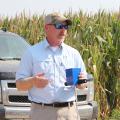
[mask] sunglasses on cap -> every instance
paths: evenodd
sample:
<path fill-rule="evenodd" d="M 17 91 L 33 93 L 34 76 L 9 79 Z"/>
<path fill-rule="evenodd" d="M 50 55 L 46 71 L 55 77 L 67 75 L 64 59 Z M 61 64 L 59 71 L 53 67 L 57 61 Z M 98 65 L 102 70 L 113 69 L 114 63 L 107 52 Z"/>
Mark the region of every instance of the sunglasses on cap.
<path fill-rule="evenodd" d="M 57 29 L 63 29 L 63 28 L 67 30 L 69 27 L 68 25 L 64 25 L 59 23 L 60 24 L 48 24 L 51 25 L 55 25 L 53 26 Z"/>

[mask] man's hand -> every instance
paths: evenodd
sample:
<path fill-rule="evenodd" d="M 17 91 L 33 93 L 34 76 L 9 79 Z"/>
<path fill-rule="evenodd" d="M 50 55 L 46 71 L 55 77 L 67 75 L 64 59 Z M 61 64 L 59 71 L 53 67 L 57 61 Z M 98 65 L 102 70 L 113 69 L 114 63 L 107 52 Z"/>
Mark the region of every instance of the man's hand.
<path fill-rule="evenodd" d="M 34 77 L 32 81 L 33 82 L 33 86 L 37 87 L 38 88 L 44 88 L 47 84 L 48 86 L 48 81 L 49 83 L 48 79 L 44 76 L 44 73 L 40 73 L 35 76 Z"/>
<path fill-rule="evenodd" d="M 80 75 L 78 77 L 79 80 L 78 83 L 82 83 L 83 84 L 77 84 L 76 87 L 80 89 L 83 89 L 87 87 L 87 84 L 85 80 L 87 79 L 85 78 L 87 78 L 85 73 L 80 73 Z M 83 81 L 82 82 L 82 80 L 83 80 Z M 83 82 L 84 82 L 85 83 L 83 83 Z"/>

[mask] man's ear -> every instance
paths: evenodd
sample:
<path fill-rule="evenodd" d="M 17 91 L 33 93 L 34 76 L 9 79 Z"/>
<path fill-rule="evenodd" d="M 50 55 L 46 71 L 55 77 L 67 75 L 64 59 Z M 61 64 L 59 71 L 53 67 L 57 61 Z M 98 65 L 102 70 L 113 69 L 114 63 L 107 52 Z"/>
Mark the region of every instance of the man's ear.
<path fill-rule="evenodd" d="M 46 23 L 44 27 L 45 31 L 48 31 L 48 25 Z"/>

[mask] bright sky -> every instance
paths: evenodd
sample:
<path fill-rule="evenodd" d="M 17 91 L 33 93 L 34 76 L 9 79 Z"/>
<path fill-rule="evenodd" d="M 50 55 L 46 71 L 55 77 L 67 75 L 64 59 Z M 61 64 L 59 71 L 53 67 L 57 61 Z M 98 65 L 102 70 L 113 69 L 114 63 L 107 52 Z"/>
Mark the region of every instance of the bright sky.
<path fill-rule="evenodd" d="M 0 16 L 15 16 L 15 15 L 20 13 L 24 11 L 23 10 L 28 14 L 29 13 L 30 15 L 35 14 L 43 14 L 43 12 L 48 13 L 55 11 L 63 13 L 66 12 L 68 12 L 71 8 L 73 12 L 78 12 L 76 11 L 82 10 L 84 12 L 90 13 L 94 13 L 98 11 L 99 9 L 102 10 L 108 11 L 110 12 L 119 11 L 120 5 L 120 0 L 0 0 Z"/>

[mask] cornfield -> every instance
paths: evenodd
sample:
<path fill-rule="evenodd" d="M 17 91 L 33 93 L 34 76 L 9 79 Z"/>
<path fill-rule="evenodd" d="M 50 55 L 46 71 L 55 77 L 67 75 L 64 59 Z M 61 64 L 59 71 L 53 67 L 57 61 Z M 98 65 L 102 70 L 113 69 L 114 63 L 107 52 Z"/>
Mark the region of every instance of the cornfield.
<path fill-rule="evenodd" d="M 77 49 L 81 54 L 84 60 L 87 70 L 87 72 L 93 74 L 94 78 L 95 86 L 95 99 L 98 103 L 99 109 L 99 120 L 120 120 L 120 13 L 107 13 L 104 11 L 97 11 L 99 12 L 93 15 L 87 14 L 80 11 L 77 13 L 72 13 L 72 11 L 67 12 L 69 13 L 64 13 L 65 15 L 66 16 L 70 18 L 73 22 L 72 26 L 71 27 L 68 31 L 68 35 L 65 41 L 68 44 Z M 19 15 L 17 15 L 13 18 L 7 17 L 0 17 L 0 26 L 1 28 L 5 27 L 9 31 L 14 32 L 22 36 L 27 39 L 29 43 L 33 45 L 41 40 L 45 37 L 44 30 L 44 26 L 43 28 L 44 23 L 43 19 L 45 14 L 28 16 L 24 12 Z M 117 115 L 116 113 L 117 110 Z"/>

